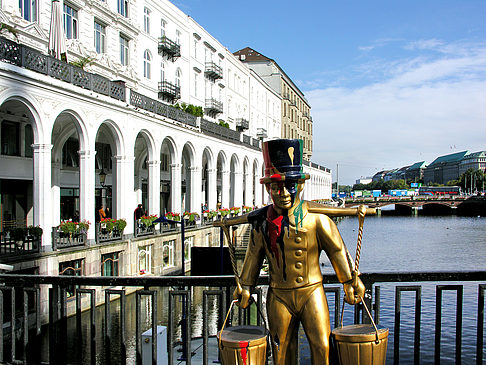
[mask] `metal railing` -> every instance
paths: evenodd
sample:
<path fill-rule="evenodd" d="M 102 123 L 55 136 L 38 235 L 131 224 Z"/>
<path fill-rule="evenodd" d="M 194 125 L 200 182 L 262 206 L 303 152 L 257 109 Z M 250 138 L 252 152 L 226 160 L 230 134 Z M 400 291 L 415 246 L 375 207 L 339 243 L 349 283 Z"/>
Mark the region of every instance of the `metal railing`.
<path fill-rule="evenodd" d="M 223 74 L 222 67 L 218 65 L 214 62 L 206 62 L 205 67 L 205 75 L 209 78 L 213 80 L 215 80 L 223 78 Z"/>
<path fill-rule="evenodd" d="M 80 246 L 84 246 L 87 245 L 87 233 L 74 233 L 70 235 L 62 232 L 59 227 L 52 227 L 52 248 L 53 250 L 69 248 Z"/>
<path fill-rule="evenodd" d="M 41 241 L 41 237 L 36 237 L 32 235 L 25 235 L 20 239 L 16 239 L 8 232 L 0 232 L 0 256 L 2 257 L 12 255 L 22 255 L 34 253 L 38 253 L 40 251 Z"/>
<path fill-rule="evenodd" d="M 180 45 L 172 40 L 165 36 L 159 38 L 158 47 L 158 52 L 164 56 L 167 56 L 173 60 L 181 56 L 180 47 Z"/>
<path fill-rule="evenodd" d="M 109 356 L 104 361 L 109 364 L 112 353 L 123 354 L 119 363 L 126 363 L 126 358 L 130 356 L 141 363 L 140 336 L 145 326 L 153 326 L 157 317 L 159 305 L 144 305 L 150 309 L 147 315 L 151 319 L 149 323 L 140 313 L 140 301 L 143 296 L 153 296 L 159 288 L 166 288 L 169 294 L 168 305 L 169 317 L 162 324 L 168 326 L 167 348 L 169 359 L 173 360 L 175 351 L 173 344 L 176 339 L 175 306 L 180 305 L 171 298 L 175 296 L 185 296 L 182 305 L 186 317 L 179 324 L 185 328 L 187 336 L 183 337 L 187 365 L 191 363 L 190 351 L 191 347 L 193 322 L 198 316 L 190 315 L 195 298 L 191 297 L 195 288 L 201 288 L 205 301 L 209 295 L 219 296 L 218 306 L 217 327 L 227 310 L 235 279 L 231 276 L 197 277 L 92 277 L 13 275 L 0 275 L 0 326 L 5 330 L 0 332 L 0 362 L 7 364 L 23 361 L 38 351 L 48 355 L 50 364 L 65 364 L 71 353 L 66 344 L 69 335 L 75 336 L 76 344 L 90 342 L 84 353 L 80 352 L 81 346 L 74 348 L 77 360 L 91 359 L 91 363 L 99 362 L 94 351 L 98 342 Z M 421 326 L 422 298 L 421 285 L 434 285 L 436 294 L 435 323 L 435 336 L 433 344 L 429 344 L 429 350 L 433 349 L 435 363 L 440 364 L 442 339 L 441 335 L 442 305 L 442 292 L 453 290 L 456 294 L 456 310 L 454 344 L 446 343 L 447 347 L 455 346 L 455 364 L 461 363 L 463 303 L 463 288 L 477 292 L 477 301 L 466 308 L 469 320 L 476 315 L 476 342 L 476 355 L 468 363 L 482 364 L 484 337 L 484 299 L 486 271 L 470 272 L 375 273 L 360 275 L 369 293 L 366 300 L 374 312 L 375 322 L 394 319 L 393 341 L 389 340 L 389 348 L 393 346 L 393 363 L 400 363 L 400 332 L 404 330 L 404 325 L 401 321 L 401 293 L 408 291 L 415 292 L 415 319 L 409 332 L 413 333 L 413 364 L 421 364 Z M 395 283 L 395 310 L 381 316 L 381 288 L 390 289 L 389 283 Z M 342 291 L 340 286 L 326 287 L 327 294 L 334 296 L 334 300 L 329 300 L 334 326 L 338 326 Z M 208 339 L 214 335 L 208 332 L 207 310 L 202 310 L 204 364 L 207 364 Z M 95 314 L 103 316 L 103 335 L 97 334 L 94 306 L 105 303 L 104 317 L 102 311 Z M 126 298 L 130 288 L 134 290 L 137 310 L 127 311 Z M 249 311 L 237 313 L 238 323 L 256 323 Z M 83 335 L 80 330 L 82 310 L 89 310 L 85 322 L 89 322 L 87 334 Z M 354 323 L 364 322 L 363 311 L 360 305 L 354 307 Z M 129 339 L 123 331 L 127 322 L 136 324 L 136 329 Z M 50 344 L 47 348 L 43 341 L 41 324 L 47 327 Z M 76 301 L 67 299 L 66 288 L 76 287 Z M 338 284 L 335 275 L 324 275 L 324 284 Z M 47 302 L 42 305 L 49 310 L 48 316 L 40 311 L 41 298 Z M 261 277 L 258 285 L 268 285 L 268 277 Z M 68 322 L 68 315 L 76 315 L 76 321 Z M 112 329 L 116 319 L 119 331 Z M 116 308 L 118 315 L 114 317 L 110 314 Z M 422 283 L 412 287 L 409 283 Z M 454 301 L 448 301 L 447 305 L 453 305 Z M 136 343 L 130 348 L 127 343 Z M 257 301 L 261 306 L 261 295 Z"/>
<path fill-rule="evenodd" d="M 200 128 L 203 133 L 211 135 L 234 142 L 241 142 L 241 133 L 235 130 L 230 129 L 204 119 L 201 119 Z"/>
<path fill-rule="evenodd" d="M 40 73 L 47 75 L 72 84 L 110 97 L 122 101 L 126 101 L 126 90 L 124 82 L 120 81 L 112 81 L 102 76 L 84 71 L 83 69 L 72 65 L 66 62 L 44 54 L 32 48 L 17 43 L 0 36 L 0 60 Z"/>
<path fill-rule="evenodd" d="M 145 96 L 130 89 L 130 105 L 134 106 L 134 107 L 149 111 L 154 113 L 174 120 L 188 125 L 193 127 L 197 127 L 197 117 L 175 108 L 169 105 L 163 103 L 159 101 Z"/>

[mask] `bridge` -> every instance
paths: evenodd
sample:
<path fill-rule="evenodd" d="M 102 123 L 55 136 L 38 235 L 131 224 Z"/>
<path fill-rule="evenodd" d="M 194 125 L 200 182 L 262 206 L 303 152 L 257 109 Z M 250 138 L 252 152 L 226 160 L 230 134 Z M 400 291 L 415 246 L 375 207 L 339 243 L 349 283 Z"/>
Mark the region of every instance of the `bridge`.
<path fill-rule="evenodd" d="M 395 197 L 391 196 L 373 197 L 369 197 L 347 198 L 344 203 L 345 207 L 354 207 L 362 204 L 372 208 L 379 208 L 390 205 L 395 205 L 395 210 L 404 211 L 410 210 L 412 213 L 416 213 L 419 208 L 432 211 L 440 210 L 444 213 L 448 211 L 466 215 L 479 215 L 483 216 L 486 212 L 486 197 L 482 196 L 467 196 L 463 195 L 457 196 L 451 196 L 447 195 L 441 196 L 428 196 L 423 195 L 419 196 L 409 196 Z"/>

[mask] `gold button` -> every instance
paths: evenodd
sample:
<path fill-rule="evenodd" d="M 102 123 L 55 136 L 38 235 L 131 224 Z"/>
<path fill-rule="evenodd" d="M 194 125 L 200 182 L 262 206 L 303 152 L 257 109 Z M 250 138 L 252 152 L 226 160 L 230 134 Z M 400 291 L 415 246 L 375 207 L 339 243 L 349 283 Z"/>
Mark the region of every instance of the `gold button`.
<path fill-rule="evenodd" d="M 298 262 L 295 264 L 295 268 L 297 269 L 301 269 L 303 266 L 304 265 L 300 262 Z"/>
<path fill-rule="evenodd" d="M 302 238 L 300 237 L 296 237 L 295 240 L 295 242 L 300 243 L 302 240 Z"/>
<path fill-rule="evenodd" d="M 303 251 L 301 250 L 296 250 L 295 253 L 296 256 L 301 256 L 303 253 Z"/>
<path fill-rule="evenodd" d="M 302 283 L 304 279 L 302 276 L 298 276 L 300 277 L 297 277 L 296 282 L 298 283 Z"/>

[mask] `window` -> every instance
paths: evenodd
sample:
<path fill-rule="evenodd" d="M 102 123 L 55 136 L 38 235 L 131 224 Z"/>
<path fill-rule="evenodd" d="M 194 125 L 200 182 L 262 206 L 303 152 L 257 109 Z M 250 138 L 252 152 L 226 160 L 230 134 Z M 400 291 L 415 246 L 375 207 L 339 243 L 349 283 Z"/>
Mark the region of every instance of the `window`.
<path fill-rule="evenodd" d="M 76 260 L 68 261 L 59 263 L 59 275 L 76 276 L 83 276 L 84 266 L 84 259 L 80 259 Z M 66 294 L 68 298 L 75 295 L 75 289 L 78 287 L 74 285 L 68 285 L 66 288 Z"/>
<path fill-rule="evenodd" d="M 151 273 L 152 269 L 152 254 L 151 256 L 152 250 L 152 245 L 147 245 L 149 246 L 139 247 L 138 251 L 138 255 L 139 271 L 140 274 Z"/>
<path fill-rule="evenodd" d="M 169 155 L 165 153 L 164 152 L 161 156 L 161 171 L 168 172 L 169 170 Z"/>
<path fill-rule="evenodd" d="M 117 3 L 118 13 L 125 17 L 128 17 L 128 0 L 117 0 Z"/>
<path fill-rule="evenodd" d="M 160 70 L 161 72 L 161 77 L 160 79 L 162 82 L 165 81 L 165 63 L 163 62 L 162 61 Z"/>
<path fill-rule="evenodd" d="M 1 152 L 3 155 L 16 156 L 20 156 L 19 131 L 19 124 L 13 122 L 3 121 L 1 124 Z"/>
<path fill-rule="evenodd" d="M 24 141 L 25 145 L 25 157 L 33 157 L 33 150 L 32 145 L 34 142 L 33 130 L 31 125 L 26 125 L 25 128 L 25 137 Z"/>
<path fill-rule="evenodd" d="M 150 52 L 147 50 L 145 50 L 144 55 L 144 77 L 148 79 L 151 79 L 151 59 Z"/>
<path fill-rule="evenodd" d="M 192 236 L 186 238 L 184 246 L 184 257 L 186 262 L 191 260 L 191 248 L 193 247 L 194 241 L 194 236 Z"/>
<path fill-rule="evenodd" d="M 194 39 L 194 58 L 198 59 L 197 58 L 197 53 L 198 43 L 197 39 Z"/>
<path fill-rule="evenodd" d="M 144 30 L 146 33 L 150 33 L 150 13 L 151 13 L 149 9 L 145 7 L 144 10 Z"/>
<path fill-rule="evenodd" d="M 105 47 L 106 27 L 102 24 L 100 23 L 95 20 L 94 23 L 94 46 L 97 53 L 100 54 L 105 53 Z"/>
<path fill-rule="evenodd" d="M 101 260 L 101 275 L 104 276 L 119 276 L 119 252 L 113 252 L 115 253 L 111 253 L 102 255 Z"/>
<path fill-rule="evenodd" d="M 73 8 L 69 5 L 68 4 L 64 4 L 64 28 L 65 34 L 67 39 L 77 39 L 78 37 L 78 14 L 77 10 Z"/>
<path fill-rule="evenodd" d="M 165 37 L 166 35 L 166 24 L 167 24 L 165 20 L 161 19 L 161 37 Z"/>
<path fill-rule="evenodd" d="M 175 83 L 177 87 L 180 87 L 181 85 L 181 74 L 182 74 L 180 69 L 179 68 L 176 70 L 175 77 Z"/>
<path fill-rule="evenodd" d="M 194 73 L 194 96 L 197 97 L 198 95 L 197 91 L 198 89 L 198 73 L 196 73 L 198 72 Z"/>
<path fill-rule="evenodd" d="M 168 240 L 170 241 L 165 241 L 163 244 L 163 252 L 162 250 L 163 258 L 163 267 L 170 267 L 174 266 L 174 252 L 175 240 Z"/>
<path fill-rule="evenodd" d="M 74 138 L 69 138 L 63 146 L 62 151 L 61 158 L 62 168 L 70 167 L 77 168 L 79 167 L 79 141 Z"/>
<path fill-rule="evenodd" d="M 38 4 L 37 0 L 19 0 L 19 8 L 21 15 L 24 19 L 28 21 L 35 22 L 38 20 Z"/>
<path fill-rule="evenodd" d="M 175 43 L 179 45 L 181 44 L 180 42 L 181 34 L 181 33 L 178 29 L 176 32 L 176 36 Z"/>
<path fill-rule="evenodd" d="M 129 57 L 129 40 L 123 36 L 121 34 L 120 36 L 120 63 L 125 66 L 128 65 Z"/>

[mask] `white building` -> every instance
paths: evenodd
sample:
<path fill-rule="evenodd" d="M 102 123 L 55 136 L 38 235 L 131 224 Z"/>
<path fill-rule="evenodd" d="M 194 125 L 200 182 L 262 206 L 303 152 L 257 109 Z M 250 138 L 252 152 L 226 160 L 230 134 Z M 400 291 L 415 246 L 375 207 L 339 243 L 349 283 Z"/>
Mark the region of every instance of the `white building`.
<path fill-rule="evenodd" d="M 16 35 L 5 31 L 1 40 L 0 77 L 1 152 L 0 157 L 1 230 L 8 225 L 41 226 L 44 230 L 42 246 L 51 247 L 51 229 L 63 220 L 77 217 L 94 223 L 100 205 L 110 207 L 113 218 L 127 218 L 126 235 L 134 231 L 133 210 L 141 202 L 149 214 L 190 211 L 200 212 L 202 207 L 262 206 L 268 199 L 259 182 L 262 172 L 261 139 L 280 137 L 281 96 L 193 20 L 168 1 L 89 0 L 64 0 L 64 23 L 68 48 L 67 59 L 85 64 L 84 70 L 47 56 L 51 10 L 51 0 L 33 0 L 29 2 L 5 0 L 1 2 L 0 18 L 3 23 L 15 28 Z M 330 199 L 331 171 L 308 162 L 305 169 L 311 176 L 305 191 L 305 199 Z M 203 117 L 196 117 L 171 107 L 175 103 L 184 103 L 204 111 Z M 106 173 L 104 187 L 100 183 L 100 173 Z M 95 229 L 89 229 L 88 239 L 94 239 Z"/>

